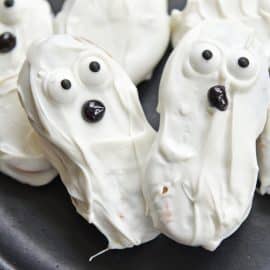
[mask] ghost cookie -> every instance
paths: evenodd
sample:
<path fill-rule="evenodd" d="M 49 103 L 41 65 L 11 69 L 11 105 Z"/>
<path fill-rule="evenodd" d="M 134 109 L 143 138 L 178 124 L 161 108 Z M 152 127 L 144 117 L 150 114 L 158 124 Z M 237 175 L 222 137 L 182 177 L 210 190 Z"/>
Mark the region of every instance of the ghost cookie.
<path fill-rule="evenodd" d="M 241 22 L 253 29 L 264 48 L 268 61 L 268 69 L 270 70 L 270 0 L 255 0 L 251 1 L 239 0 L 189 0 L 187 6 L 184 11 L 181 12 L 176 10 L 172 12 L 172 35 L 173 45 L 176 46 L 178 42 L 182 38 L 185 33 L 203 21 L 208 20 L 213 20 L 228 19 Z M 261 194 L 270 194 L 270 117 L 262 135 L 258 141 L 257 147 L 257 151 L 260 170 L 260 179 L 261 185 L 259 190 Z"/>
<path fill-rule="evenodd" d="M 161 116 L 160 130 L 151 152 L 143 183 L 143 188 L 149 211 L 156 228 L 179 243 L 192 246 L 201 246 L 211 251 L 216 249 L 224 239 L 228 237 L 237 230 L 247 217 L 250 211 L 256 186 L 258 169 L 256 155 L 256 141 L 265 126 L 270 97 L 269 90 L 269 76 L 267 70 L 267 61 L 260 44 L 256 39 L 253 31 L 241 24 L 223 21 L 212 23 L 206 21 L 188 32 L 181 40 L 169 59 L 162 78 L 159 101 L 159 109 Z"/>
<path fill-rule="evenodd" d="M 165 52 L 168 45 L 170 32 L 170 26 L 168 12 L 168 0 L 120 0 L 116 1 L 106 0 L 66 0 L 64 6 L 63 10 L 56 19 L 55 28 L 56 33 L 61 34 L 65 33 L 86 38 L 103 48 L 117 60 L 125 69 L 133 82 L 137 84 L 151 77 L 153 70 Z"/>
<path fill-rule="evenodd" d="M 146 216 L 143 195 L 141 190 L 142 170 L 145 163 L 145 157 L 148 152 L 153 140 L 154 132 L 147 122 L 139 102 L 136 88 L 125 73 L 114 60 L 100 49 L 87 41 L 65 35 L 56 35 L 43 42 L 36 43 L 30 50 L 19 80 L 22 101 L 33 126 L 39 135 L 48 158 L 59 172 L 77 210 L 89 223 L 93 223 L 107 238 L 109 242 L 108 249 L 120 249 L 135 246 L 151 240 L 157 236 L 157 231 L 153 228 L 152 221 Z"/>
<path fill-rule="evenodd" d="M 55 171 L 44 157 L 39 146 L 38 140 L 31 127 L 26 115 L 21 106 L 17 93 L 17 84 L 18 74 L 25 58 L 27 49 L 32 42 L 37 38 L 48 37 L 53 31 L 52 16 L 48 2 L 41 0 L 0 0 L 0 120 L 1 124 L 0 137 L 0 170 L 10 176 L 24 183 L 35 185 L 42 185 L 51 181 L 56 175 Z"/>

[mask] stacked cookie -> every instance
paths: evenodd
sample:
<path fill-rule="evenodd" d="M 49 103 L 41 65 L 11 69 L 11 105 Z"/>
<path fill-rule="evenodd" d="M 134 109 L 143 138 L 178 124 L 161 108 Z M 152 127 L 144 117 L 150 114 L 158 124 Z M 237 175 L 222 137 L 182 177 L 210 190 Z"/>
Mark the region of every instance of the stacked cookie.
<path fill-rule="evenodd" d="M 49 37 L 53 32 L 53 17 L 49 6 L 47 2 L 43 0 L 38 0 L 34 1 L 28 0 L 1 0 L 0 3 L 0 118 L 1 122 L 0 137 L 0 170 L 21 182 L 37 186 L 49 183 L 56 176 L 56 172 L 45 158 L 40 148 L 39 140 L 32 128 L 20 103 L 17 93 L 17 84 L 18 74 L 25 59 L 26 52 L 30 44 L 37 39 Z"/>
<path fill-rule="evenodd" d="M 170 20 L 167 12 L 168 4 L 166 0 L 121 0 L 117 1 L 99 0 L 67 0 L 61 13 L 54 20 L 45 1 L 35 1 L 36 7 L 24 0 L 4 0 L 0 9 L 3 30 L 0 39 L 0 56 L 4 71 L 0 85 L 4 102 L 1 108 L 2 119 L 9 123 L 0 138 L 1 148 L 1 170 L 20 181 L 34 185 L 46 184 L 52 180 L 57 170 L 70 195 L 72 202 L 78 213 L 100 230 L 108 240 L 108 249 L 124 249 L 145 243 L 155 238 L 160 232 L 182 244 L 214 250 L 244 222 L 250 212 L 260 166 L 261 194 L 269 193 L 270 176 L 268 111 L 270 104 L 269 63 L 270 52 L 267 45 L 270 40 L 269 24 L 270 7 L 266 0 L 250 2 L 226 0 L 191 0 L 184 11 L 174 11 Z M 174 49 L 166 65 L 160 87 L 158 111 L 161 117 L 160 128 L 157 134 L 148 124 L 139 101 L 135 84 L 150 78 L 155 67 L 164 54 L 169 42 L 171 26 Z M 25 29 L 39 27 L 38 36 L 27 37 Z M 37 16 L 36 23 L 29 23 L 29 13 L 33 8 Z"/>

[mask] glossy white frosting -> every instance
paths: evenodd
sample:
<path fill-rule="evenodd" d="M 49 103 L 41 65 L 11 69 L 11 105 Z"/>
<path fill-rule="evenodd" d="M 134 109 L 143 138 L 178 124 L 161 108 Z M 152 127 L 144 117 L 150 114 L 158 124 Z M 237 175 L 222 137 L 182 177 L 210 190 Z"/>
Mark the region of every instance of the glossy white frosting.
<path fill-rule="evenodd" d="M 48 158 L 59 172 L 77 210 L 89 223 L 93 223 L 107 238 L 109 242 L 108 249 L 120 249 L 135 246 L 151 240 L 159 234 L 153 227 L 151 219 L 145 215 L 145 208 L 141 185 L 144 164 L 146 155 L 151 147 L 155 133 L 148 123 L 146 119 L 138 98 L 137 90 L 126 74 L 115 61 L 102 50 L 85 40 L 65 35 L 57 35 L 33 45 L 29 51 L 28 57 L 20 76 L 19 82 L 22 101 L 33 126 L 40 136 L 44 150 Z M 105 104 L 106 110 L 104 118 L 96 123 L 87 123 L 82 116 L 83 105 L 89 100 L 97 100 Z M 95 73 L 89 70 L 89 64 L 94 61 L 99 62 L 101 69 Z M 61 85 L 62 79 L 68 79 L 72 85 L 69 90 L 64 90 Z"/>
<path fill-rule="evenodd" d="M 63 10 L 57 17 L 55 25 L 55 29 L 56 33 L 61 34 L 65 33 L 86 38 L 103 48 L 117 60 L 125 69 L 133 81 L 136 84 L 151 77 L 153 70 L 163 55 L 169 43 L 170 26 L 168 12 L 168 0 L 119 0 L 115 1 L 107 0 L 66 0 L 64 6 Z"/>
<path fill-rule="evenodd" d="M 46 0 L 15 0 L 15 5 L 9 8 L 5 7 L 4 0 L 0 0 L 0 35 L 6 32 L 10 32 L 16 37 L 17 43 L 15 48 L 7 53 L 0 53 L 0 119 L 1 123 L 0 138 L 0 171 L 1 171 L 22 182 L 33 185 L 41 185 L 46 184 L 52 180 L 55 176 L 56 172 L 44 157 L 39 145 L 38 139 L 34 133 L 25 113 L 20 104 L 17 92 L 17 81 L 19 71 L 25 59 L 27 50 L 30 44 L 36 39 L 49 36 L 53 30 L 53 23 L 51 10 Z"/>
<path fill-rule="evenodd" d="M 267 70 L 267 61 L 259 42 L 255 38 L 254 31 L 238 23 L 217 21 L 205 21 L 188 32 L 179 42 L 167 63 L 161 83 L 159 101 L 159 111 L 161 115 L 160 131 L 154 144 L 146 171 L 143 187 L 149 210 L 156 228 L 176 241 L 186 245 L 201 246 L 209 250 L 215 250 L 223 240 L 232 234 L 248 216 L 251 207 L 257 180 L 258 169 L 256 155 L 256 141 L 265 126 L 270 98 L 269 83 L 269 76 Z M 209 88 L 220 84 L 225 87 L 229 105 L 226 111 L 221 111 L 211 106 L 208 98 Z M 246 57 L 250 63 L 248 67 L 242 69 L 238 64 L 240 57 Z M 201 55 L 206 50 L 211 50 L 212 58 L 207 61 Z"/>
<path fill-rule="evenodd" d="M 270 0 L 254 0 L 250 1 L 242 0 L 190 0 L 183 12 L 174 10 L 172 14 L 172 35 L 173 45 L 175 46 L 184 34 L 204 20 L 228 19 L 242 22 L 246 25 L 253 29 L 263 46 L 270 66 Z M 259 161 L 261 186 L 259 190 L 261 194 L 270 194 L 270 160 L 269 162 L 270 154 L 270 118 L 258 143 L 258 150 L 257 150 Z"/>

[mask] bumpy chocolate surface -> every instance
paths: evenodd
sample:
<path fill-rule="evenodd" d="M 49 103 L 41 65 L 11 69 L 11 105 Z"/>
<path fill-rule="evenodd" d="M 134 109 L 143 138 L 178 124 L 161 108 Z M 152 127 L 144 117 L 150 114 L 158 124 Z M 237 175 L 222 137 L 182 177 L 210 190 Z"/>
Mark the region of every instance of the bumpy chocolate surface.
<path fill-rule="evenodd" d="M 90 123 L 95 123 L 101 121 L 105 114 L 106 109 L 103 103 L 99 101 L 95 100 L 90 100 L 85 103 L 82 110 L 82 113 L 84 120 Z"/>
<path fill-rule="evenodd" d="M 228 99 L 226 94 L 226 90 L 224 86 L 216 85 L 218 86 L 211 87 L 208 93 L 208 99 L 210 103 L 211 106 L 221 111 L 225 111 L 228 107 Z"/>

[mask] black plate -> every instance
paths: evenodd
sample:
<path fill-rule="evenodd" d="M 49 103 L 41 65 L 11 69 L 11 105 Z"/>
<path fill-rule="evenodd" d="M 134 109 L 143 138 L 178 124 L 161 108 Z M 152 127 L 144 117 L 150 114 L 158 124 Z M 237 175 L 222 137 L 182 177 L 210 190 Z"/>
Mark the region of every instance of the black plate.
<path fill-rule="evenodd" d="M 18 183 L 1 174 L 0 189 L 0 270 L 51 270 L 55 269 L 70 270 L 153 270 L 175 269 L 180 270 L 270 270 L 270 198 L 256 195 L 253 209 L 248 221 L 214 253 L 210 253 L 199 248 L 190 248 L 181 246 L 162 236 L 150 243 L 133 249 L 121 251 L 112 251 L 98 258 L 90 265 L 88 258 L 106 246 L 106 240 L 99 232 L 76 213 L 70 202 L 69 196 L 58 178 L 50 185 L 40 188 L 32 188 Z M 155 111 L 159 81 L 166 56 L 157 69 L 152 80 L 143 84 L 139 87 L 141 99 L 148 118 L 152 125 L 157 129 L 159 120 Z M 170 1 L 170 7 L 176 7 L 180 8 L 184 6 L 184 1 Z M 55 10 L 60 10 L 62 0 L 51 0 Z"/>

